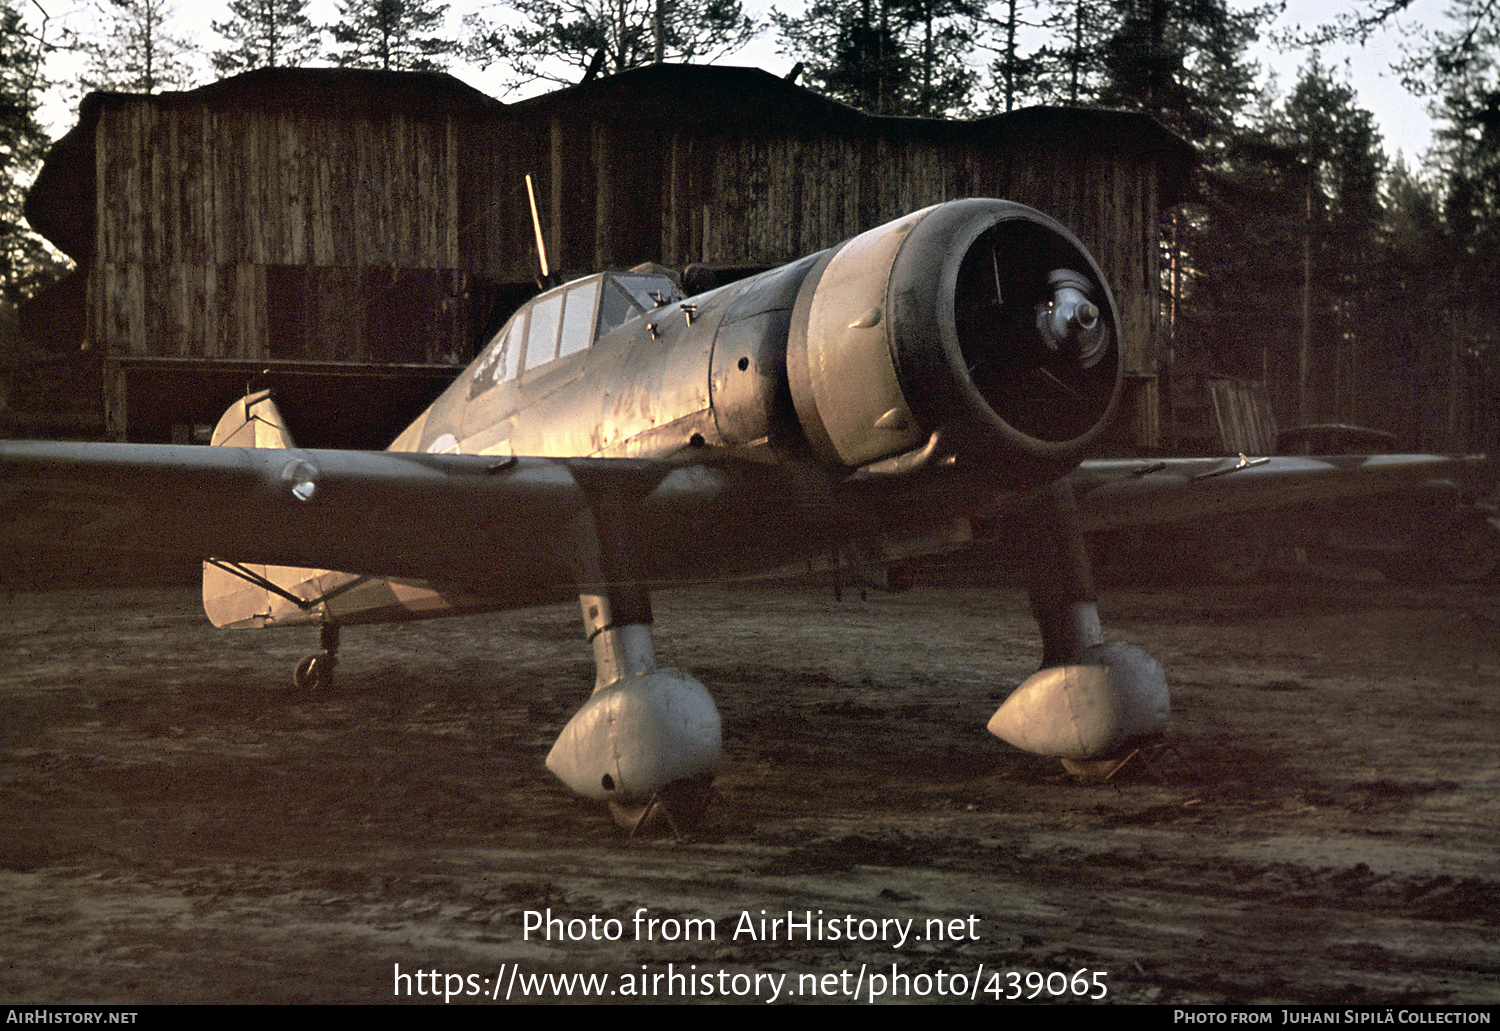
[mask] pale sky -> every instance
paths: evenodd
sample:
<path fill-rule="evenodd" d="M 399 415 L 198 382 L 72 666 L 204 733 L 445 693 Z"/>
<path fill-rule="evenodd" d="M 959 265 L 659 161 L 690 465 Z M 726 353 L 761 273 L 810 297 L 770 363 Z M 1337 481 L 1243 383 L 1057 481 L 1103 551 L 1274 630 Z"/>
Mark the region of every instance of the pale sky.
<path fill-rule="evenodd" d="M 1426 112 L 1427 102 L 1406 92 L 1389 66 L 1401 58 L 1400 41 L 1424 21 L 1440 18 L 1444 0 L 1416 0 L 1403 25 L 1383 31 L 1364 47 L 1336 46 L 1324 48 L 1321 62 L 1355 87 L 1361 105 L 1373 113 L 1390 156 L 1403 151 L 1409 166 L 1416 167 L 1429 146 L 1434 123 Z M 211 29 L 212 20 L 225 20 L 228 11 L 222 0 L 196 3 L 179 3 L 168 32 L 195 40 L 200 48 L 201 82 L 213 80 L 207 54 L 225 44 Z M 88 0 L 24 0 L 34 21 L 43 7 L 49 13 L 48 38 L 57 41 L 61 26 L 82 32 L 108 22 Z M 780 76 L 790 69 L 794 59 L 778 54 L 774 34 L 767 30 L 746 49 L 721 61 L 725 64 L 757 66 Z M 1356 9 L 1348 0 L 1333 5 L 1324 0 L 1290 0 L 1287 12 L 1279 18 L 1274 28 L 1283 30 L 1322 22 L 1340 11 Z M 1283 94 L 1293 86 L 1308 53 L 1280 54 L 1262 43 L 1252 54 L 1266 72 L 1275 71 L 1278 88 Z M 481 91 L 500 98 L 507 72 L 504 68 L 481 69 L 459 65 L 449 71 Z M 449 31 L 457 37 L 462 14 L 481 9 L 494 19 L 505 9 L 484 0 L 454 0 L 448 9 Z M 55 138 L 71 128 L 76 113 L 54 96 L 44 108 L 44 121 Z M 314 23 L 336 21 L 337 13 L 333 0 L 312 0 L 307 10 Z M 68 59 L 63 54 L 48 67 L 53 78 L 67 78 Z M 746 6 L 752 16 L 763 17 L 774 0 L 749 0 Z M 801 6 L 798 0 L 780 0 L 775 5 L 789 13 Z M 501 99 L 514 100 L 528 94 L 515 92 Z M 1243 0 L 1230 0 L 1232 8 L 1248 6 Z M 538 83 L 531 92 L 543 92 L 551 86 Z"/>
<path fill-rule="evenodd" d="M 1428 99 L 1413 97 L 1402 85 L 1392 66 L 1403 58 L 1402 41 L 1416 42 L 1416 30 L 1441 21 L 1446 0 L 1415 0 L 1407 17 L 1376 35 L 1365 46 L 1345 45 L 1325 47 L 1320 54 L 1323 65 L 1356 89 L 1359 105 L 1372 113 L 1383 137 L 1386 152 L 1394 159 L 1398 151 L 1403 152 L 1409 166 L 1415 170 L 1431 143 L 1435 123 L 1428 113 Z M 1341 13 L 1368 9 L 1370 5 L 1320 0 L 1290 0 L 1287 11 L 1275 22 L 1275 29 L 1282 31 L 1321 24 Z M 1267 49 L 1256 57 L 1265 67 L 1276 71 L 1280 93 L 1285 94 L 1295 85 L 1300 68 L 1307 63 L 1309 53 L 1277 54 Z"/>

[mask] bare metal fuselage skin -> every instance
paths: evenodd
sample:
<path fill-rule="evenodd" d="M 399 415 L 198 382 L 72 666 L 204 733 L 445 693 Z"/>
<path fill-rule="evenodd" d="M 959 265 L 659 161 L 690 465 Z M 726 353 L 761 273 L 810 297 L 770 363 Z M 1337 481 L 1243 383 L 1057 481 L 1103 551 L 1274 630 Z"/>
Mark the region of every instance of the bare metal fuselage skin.
<path fill-rule="evenodd" d="M 1116 312 L 1100 270 L 1072 234 L 1032 209 L 1002 201 L 974 199 L 925 209 L 797 262 L 691 298 L 676 296 L 669 280 L 631 282 L 641 309 L 611 325 L 604 314 L 611 276 L 576 305 L 567 285 L 529 302 L 431 408 L 396 440 L 391 450 L 495 456 L 645 460 L 639 477 L 622 489 L 616 476 L 596 488 L 585 465 L 570 466 L 586 495 L 630 526 L 630 576 L 652 584 L 764 573 L 845 545 L 947 534 L 955 516 L 1065 473 L 1112 415 L 1121 379 Z M 1038 321 L 1069 304 L 1094 308 L 1085 335 L 1070 323 L 1051 336 Z M 578 585 L 561 547 L 551 581 L 571 593 Z M 559 337 L 563 357 L 539 361 L 534 348 Z M 1074 272 L 1071 289 L 1049 281 L 1061 269 Z M 570 329 L 597 331 L 586 345 L 567 336 Z M 477 570 L 469 588 L 484 591 L 483 570 Z"/>
<path fill-rule="evenodd" d="M 299 552 L 294 531 L 268 542 L 277 555 L 328 554 L 329 567 L 211 564 L 205 568 L 204 608 L 217 626 L 378 622 L 554 602 L 624 584 L 642 588 L 802 571 L 830 560 L 879 578 L 892 560 L 964 542 L 968 513 L 993 512 L 996 501 L 1064 476 L 1114 414 L 1122 378 L 1117 317 L 1103 274 L 1071 233 L 1035 210 L 1001 200 L 966 200 L 926 208 L 794 263 L 693 297 L 682 298 L 670 277 L 640 270 L 583 277 L 529 300 L 439 399 L 392 444 L 413 497 L 387 506 L 379 483 L 342 479 L 307 506 L 281 504 L 290 529 L 307 519 L 309 547 Z M 286 445 L 273 404 L 248 399 L 227 411 L 213 442 L 256 449 Z M 427 513 L 410 540 L 374 549 L 327 537 L 326 527 L 366 523 L 384 533 L 420 500 L 424 482 L 453 507 Z M 308 466 L 328 481 L 349 455 L 305 452 Z M 339 554 L 377 558 L 380 566 L 335 566 Z"/>

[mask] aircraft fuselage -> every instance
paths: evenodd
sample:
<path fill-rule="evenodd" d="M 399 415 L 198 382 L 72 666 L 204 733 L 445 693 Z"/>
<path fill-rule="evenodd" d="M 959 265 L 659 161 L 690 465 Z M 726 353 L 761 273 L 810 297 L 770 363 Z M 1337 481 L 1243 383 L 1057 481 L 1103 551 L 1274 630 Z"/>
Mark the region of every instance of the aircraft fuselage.
<path fill-rule="evenodd" d="M 674 469 L 626 499 L 643 577 L 670 581 L 762 572 L 850 542 L 891 536 L 943 537 L 954 516 L 1065 473 L 1112 415 L 1120 381 L 1118 322 L 1102 272 L 1069 232 L 1036 211 L 1009 202 L 973 199 L 927 208 L 796 262 L 690 298 L 662 270 L 595 274 L 553 289 L 524 304 L 443 395 L 391 445 L 398 451 L 565 458 L 640 458 Z M 742 466 L 719 493 L 702 487 L 725 461 Z M 701 505 L 684 507 L 673 480 L 689 479 Z"/>

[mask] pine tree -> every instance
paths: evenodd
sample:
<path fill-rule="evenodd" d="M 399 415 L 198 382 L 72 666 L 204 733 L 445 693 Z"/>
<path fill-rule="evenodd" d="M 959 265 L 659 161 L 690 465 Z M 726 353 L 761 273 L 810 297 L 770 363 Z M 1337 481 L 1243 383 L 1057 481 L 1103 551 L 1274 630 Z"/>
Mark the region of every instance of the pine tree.
<path fill-rule="evenodd" d="M 1379 219 L 1379 184 L 1385 161 L 1371 113 L 1357 106 L 1354 90 L 1346 84 L 1333 81 L 1315 55 L 1270 128 L 1277 140 L 1297 153 L 1296 179 L 1287 184 L 1289 195 L 1301 194 L 1305 299 L 1298 341 L 1305 341 L 1309 416 L 1356 423 L 1355 396 L 1367 375 L 1357 356 L 1370 353 L 1377 330 L 1371 321 Z"/>
<path fill-rule="evenodd" d="M 228 5 L 232 17 L 229 21 L 212 23 L 213 30 L 232 44 L 230 49 L 216 51 L 212 58 L 214 68 L 223 76 L 262 67 L 298 67 L 315 58 L 320 46 L 319 34 L 305 13 L 306 0 L 229 0 Z"/>
<path fill-rule="evenodd" d="M 1275 179 L 1275 155 L 1245 139 L 1243 121 L 1251 100 L 1256 70 L 1244 57 L 1264 11 L 1232 12 L 1223 0 L 1111 0 L 1109 21 L 1092 23 L 1079 34 L 1109 31 L 1098 51 L 1098 87 L 1085 102 L 1146 112 L 1193 143 L 1201 156 L 1192 202 L 1164 212 L 1159 231 L 1168 283 L 1163 314 L 1175 376 L 1187 370 L 1253 375 L 1259 372 L 1265 330 L 1276 327 L 1275 312 L 1259 311 L 1258 298 L 1237 292 L 1243 283 L 1260 281 L 1255 263 L 1268 253 L 1264 236 L 1275 228 L 1256 219 L 1264 210 L 1263 182 Z M 1084 65 L 1077 65 L 1082 82 Z"/>
<path fill-rule="evenodd" d="M 1030 59 L 1031 84 L 1037 98 L 1043 102 L 1076 105 L 1094 103 L 1103 90 L 1104 70 L 1098 57 L 1119 27 L 1118 12 L 1114 6 L 1091 0 L 1072 0 L 1055 8 L 1042 22 L 1042 27 L 1050 33 L 1050 41 L 1038 49 Z"/>
<path fill-rule="evenodd" d="M 773 11 L 773 20 L 782 38 L 782 51 L 803 60 L 809 84 L 838 99 L 875 114 L 937 116 L 957 114 L 968 109 L 976 77 L 964 59 L 974 50 L 984 9 L 968 0 L 817 0 L 797 19 Z"/>
<path fill-rule="evenodd" d="M 1500 50 L 1500 25 L 1475 35 L 1463 60 L 1448 67 L 1441 100 L 1435 111 L 1446 124 L 1438 133 L 1438 157 L 1447 192 L 1446 219 L 1451 231 L 1466 242 L 1465 251 L 1483 251 L 1482 239 L 1493 241 L 1500 228 L 1500 66 L 1492 55 Z"/>
<path fill-rule="evenodd" d="M 1439 133 L 1437 155 L 1444 231 L 1444 289 L 1438 294 L 1439 314 L 1447 335 L 1448 418 L 1445 436 L 1440 437 L 1443 447 L 1494 447 L 1500 443 L 1500 420 L 1494 400 L 1500 389 L 1500 263 L 1495 258 L 1500 251 L 1500 70 L 1489 56 L 1497 50 L 1497 33 L 1481 37 L 1485 44 L 1450 79 L 1437 112 L 1447 124 Z M 1465 404 L 1461 394 L 1481 394 Z"/>
<path fill-rule="evenodd" d="M 1434 111 L 1446 124 L 1437 137 L 1435 178 L 1422 184 L 1408 175 L 1400 191 L 1387 196 L 1387 207 L 1394 212 L 1437 214 L 1437 235 L 1424 238 L 1421 259 L 1415 259 L 1399 231 L 1388 229 L 1386 256 L 1391 277 L 1402 284 L 1399 298 L 1388 305 L 1391 346 L 1402 354 L 1408 380 L 1403 402 L 1446 413 L 1441 423 L 1411 414 L 1408 440 L 1415 445 L 1436 448 L 1491 448 L 1500 443 L 1500 416 L 1494 402 L 1500 380 L 1500 264 L 1493 259 L 1500 244 L 1500 73 L 1495 64 L 1500 48 L 1500 4 L 1493 0 L 1450 0 L 1445 27 L 1433 29 L 1405 21 L 1413 0 L 1372 0 L 1366 9 L 1321 26 L 1299 43 L 1341 39 L 1362 42 L 1378 29 L 1405 29 L 1405 58 L 1394 67 L 1413 95 L 1435 97 Z"/>
<path fill-rule="evenodd" d="M 1268 10 L 1231 11 L 1224 0 L 1113 0 L 1117 27 L 1100 54 L 1106 80 L 1097 99 L 1106 106 L 1119 106 L 1147 112 L 1200 146 L 1221 142 L 1233 134 L 1237 121 L 1252 97 L 1257 68 L 1245 60 L 1245 50 L 1258 36 L 1259 27 L 1268 17 Z"/>
<path fill-rule="evenodd" d="M 457 41 L 435 34 L 443 24 L 448 5 L 434 6 L 428 0 L 345 0 L 337 5 L 342 21 L 327 27 L 336 46 L 326 57 L 342 67 L 350 67 L 413 71 L 441 71 L 459 48 Z"/>
<path fill-rule="evenodd" d="M 1500 37 L 1500 4 L 1493 0 L 1451 0 L 1447 12 L 1447 28 L 1435 29 L 1408 21 L 1406 16 L 1417 0 L 1370 0 L 1366 10 L 1343 13 L 1334 20 L 1306 32 L 1291 33 L 1284 43 L 1313 48 L 1337 40 L 1364 44 L 1376 32 L 1392 28 L 1402 31 L 1406 37 L 1403 47 L 1406 57 L 1395 66 L 1406 88 L 1416 96 L 1444 96 L 1455 78 L 1461 79 L 1472 62 L 1489 62 Z"/>
<path fill-rule="evenodd" d="M 989 66 L 994 86 L 992 105 L 1006 112 L 1014 110 L 1023 95 L 1041 92 L 1037 89 L 1036 79 L 1041 70 L 1044 51 L 1040 50 L 1030 55 L 1022 55 L 1019 50 L 1018 37 L 1022 28 L 1027 27 L 1020 15 L 1018 0 L 1004 0 L 1001 6 L 1003 11 L 997 22 L 997 56 Z"/>
<path fill-rule="evenodd" d="M 740 0 L 512 0 L 511 6 L 525 20 L 518 28 L 493 24 L 475 15 L 464 20 L 473 41 L 465 48 L 469 58 L 483 65 L 505 60 L 515 69 L 517 84 L 540 79 L 569 84 L 577 82 L 601 53 L 602 67 L 609 75 L 658 61 L 710 62 L 743 47 L 758 31 L 753 21 L 745 15 Z"/>
<path fill-rule="evenodd" d="M 905 114 L 914 106 L 916 90 L 912 74 L 913 66 L 902 35 L 901 18 L 891 0 L 861 0 L 856 4 L 839 0 L 817 0 L 797 19 L 773 11 L 773 19 L 781 36 L 783 51 L 799 58 L 805 65 L 804 78 L 812 87 L 863 110 L 878 114 Z"/>
<path fill-rule="evenodd" d="M 978 78 L 965 62 L 976 46 L 980 28 L 987 20 L 985 6 L 972 0 L 903 0 L 897 7 L 908 29 L 909 43 L 917 58 L 916 94 L 914 107 L 906 113 L 927 117 L 958 114 L 967 109 Z M 1014 68 L 1015 54 L 1012 46 L 1011 53 Z"/>
<path fill-rule="evenodd" d="M 83 89 L 151 93 L 164 89 L 185 88 L 192 84 L 193 74 L 186 57 L 194 48 L 189 41 L 170 32 L 168 27 L 175 14 L 174 8 L 165 0 L 109 0 L 109 6 L 101 9 L 110 26 L 104 35 L 80 43 L 80 50 L 87 56 L 88 66 L 78 82 Z"/>
<path fill-rule="evenodd" d="M 1442 222 L 1441 191 L 1435 182 L 1417 177 L 1398 158 L 1384 180 L 1377 246 L 1380 264 L 1376 274 L 1377 291 L 1369 316 L 1378 328 L 1378 352 L 1372 356 L 1370 373 L 1365 382 L 1365 407 L 1371 414 L 1360 418 L 1360 422 L 1397 433 L 1407 448 L 1424 448 L 1432 437 L 1422 431 L 1430 410 L 1428 385 L 1437 371 L 1448 372 L 1449 330 L 1443 318 L 1450 304 L 1448 243 Z"/>
<path fill-rule="evenodd" d="M 6 0 L 0 0 L 0 299 L 11 305 L 27 297 L 61 273 L 63 265 L 32 231 L 21 214 L 26 194 L 51 142 L 37 120 L 38 96 L 45 85 L 40 76 L 42 44 L 28 33 L 19 12 Z"/>

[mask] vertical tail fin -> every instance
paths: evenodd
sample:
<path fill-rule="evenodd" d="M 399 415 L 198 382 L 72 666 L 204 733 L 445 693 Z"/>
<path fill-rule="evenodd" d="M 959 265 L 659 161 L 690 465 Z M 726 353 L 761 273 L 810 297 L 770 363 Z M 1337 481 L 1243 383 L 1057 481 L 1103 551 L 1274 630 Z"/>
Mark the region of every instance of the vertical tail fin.
<path fill-rule="evenodd" d="M 215 427 L 211 439 L 211 445 L 285 449 L 295 446 L 279 410 L 272 399 L 270 390 L 262 390 L 239 399 L 227 409 Z"/>

